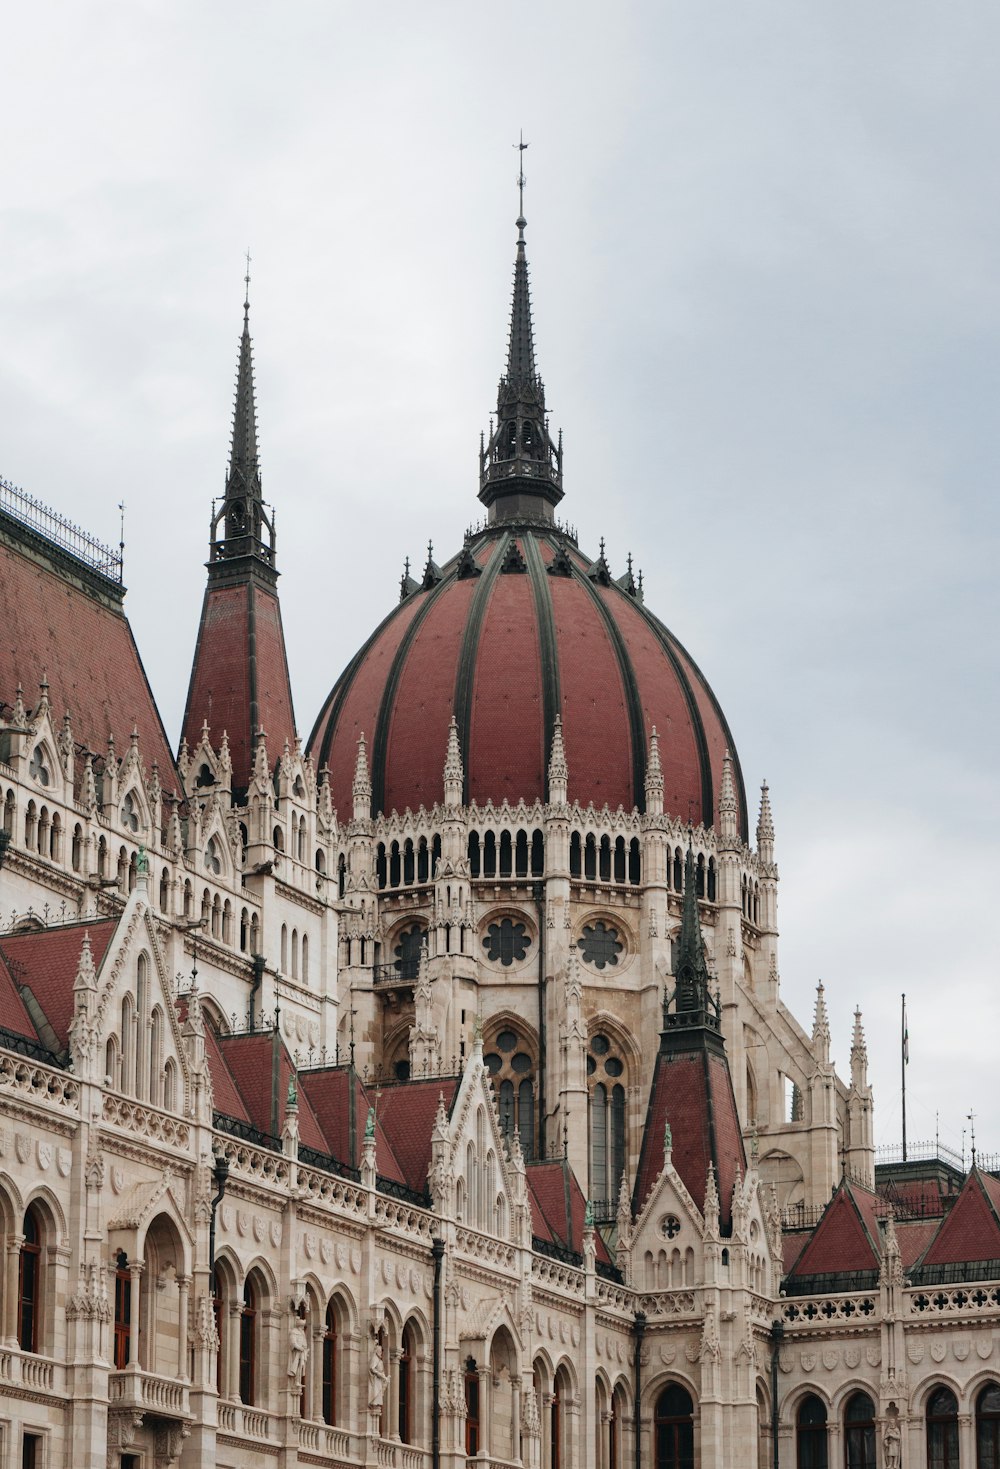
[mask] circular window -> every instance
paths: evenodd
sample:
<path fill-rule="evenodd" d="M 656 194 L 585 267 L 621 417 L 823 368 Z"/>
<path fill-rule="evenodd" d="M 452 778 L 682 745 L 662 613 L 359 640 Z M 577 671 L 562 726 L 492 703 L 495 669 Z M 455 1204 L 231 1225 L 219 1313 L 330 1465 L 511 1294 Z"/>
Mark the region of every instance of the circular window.
<path fill-rule="evenodd" d="M 664 1217 L 660 1223 L 660 1231 L 665 1238 L 672 1240 L 681 1232 L 681 1222 L 677 1216 L 671 1214 Z"/>
<path fill-rule="evenodd" d="M 488 959 L 507 967 L 524 959 L 530 946 L 530 939 L 523 924 L 506 917 L 496 923 L 490 924 L 482 943 Z"/>
<path fill-rule="evenodd" d="M 610 1051 L 610 1042 L 607 1037 L 602 1034 L 597 1034 L 592 1037 L 591 1044 L 591 1051 L 596 1056 L 604 1056 Z"/>
<path fill-rule="evenodd" d="M 496 1043 L 498 1049 L 502 1052 L 511 1052 L 516 1048 L 518 1039 L 516 1033 L 509 1029 L 501 1031 L 498 1035 Z"/>
<path fill-rule="evenodd" d="M 625 947 L 615 928 L 605 924 L 602 919 L 591 925 L 585 926 L 581 937 L 577 942 L 577 947 L 581 950 L 584 961 L 599 970 L 618 964 L 618 957 L 623 951 Z"/>
<path fill-rule="evenodd" d="M 618 1077 L 622 1075 L 624 1069 L 622 1061 L 616 1057 L 609 1057 L 605 1060 L 605 1070 L 608 1075 L 614 1077 Z"/>
<path fill-rule="evenodd" d="M 528 1055 L 521 1051 L 513 1056 L 510 1065 L 513 1072 L 517 1074 L 525 1074 L 531 1071 L 533 1063 Z"/>
<path fill-rule="evenodd" d="M 484 1064 L 491 1075 L 497 1075 L 500 1071 L 504 1063 L 500 1055 L 495 1053 L 491 1053 L 484 1056 Z"/>

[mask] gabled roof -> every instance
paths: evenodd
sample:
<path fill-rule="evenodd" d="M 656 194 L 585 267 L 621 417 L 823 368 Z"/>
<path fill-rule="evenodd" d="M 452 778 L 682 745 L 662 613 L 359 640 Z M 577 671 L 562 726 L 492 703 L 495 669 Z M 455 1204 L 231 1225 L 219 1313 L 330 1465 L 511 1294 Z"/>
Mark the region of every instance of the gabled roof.
<path fill-rule="evenodd" d="M 273 1030 L 218 1038 L 218 1044 L 250 1122 L 259 1131 L 272 1137 L 279 1137 L 286 1121 L 288 1088 L 294 1072 L 293 1062 L 279 1034 Z M 299 1137 L 306 1146 L 327 1152 L 326 1140 L 308 1098 L 299 1096 Z"/>
<path fill-rule="evenodd" d="M 89 935 L 95 970 L 99 972 L 118 921 L 115 917 L 93 921 L 6 935 L 0 938 L 0 954 L 21 997 L 28 990 L 52 1031 L 62 1052 L 67 1051 L 69 1030 L 74 1008 L 73 986 L 77 976 L 84 934 Z M 0 1011 L 0 1023 L 19 1034 L 39 1038 L 34 1023 L 28 1031 L 20 1029 L 22 1011 L 30 1008 L 30 999 L 26 1006 L 22 999 L 20 1009 L 12 1009 L 10 1021 Z"/>
<path fill-rule="evenodd" d="M 566 1159 L 526 1163 L 526 1173 L 534 1237 L 582 1255 L 586 1205 L 584 1194 Z M 596 1259 L 608 1264 L 613 1263 L 600 1232 L 595 1231 Z"/>
<path fill-rule="evenodd" d="M 458 1078 L 410 1081 L 383 1090 L 378 1104 L 376 1117 L 410 1188 L 421 1190 L 426 1187 L 431 1158 L 432 1135 L 439 1099 L 443 1097 L 446 1114 L 451 1115 L 459 1084 Z"/>
<path fill-rule="evenodd" d="M 844 1179 L 835 1191 L 808 1243 L 796 1260 L 789 1273 L 789 1278 L 879 1271 L 881 1258 L 880 1234 L 876 1214 L 877 1196 Z"/>
<path fill-rule="evenodd" d="M 921 1266 L 960 1264 L 1000 1259 L 1000 1181 L 973 1166 L 956 1201 L 941 1223 L 919 1262 Z"/>

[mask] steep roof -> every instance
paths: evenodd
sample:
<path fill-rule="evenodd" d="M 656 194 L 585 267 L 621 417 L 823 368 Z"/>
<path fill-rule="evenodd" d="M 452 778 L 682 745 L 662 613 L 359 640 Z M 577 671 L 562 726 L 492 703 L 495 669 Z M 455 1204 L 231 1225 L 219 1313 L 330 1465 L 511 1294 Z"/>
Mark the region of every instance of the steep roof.
<path fill-rule="evenodd" d="M 920 1266 L 950 1265 L 995 1260 L 1000 1261 L 1000 1181 L 973 1166 L 957 1199 L 935 1233 L 919 1262 Z"/>
<path fill-rule="evenodd" d="M 582 1255 L 586 1207 L 586 1201 L 576 1176 L 566 1159 L 530 1162 L 525 1165 L 534 1237 Z M 601 1234 L 598 1230 L 595 1234 L 596 1258 L 607 1264 L 613 1263 Z"/>
<path fill-rule="evenodd" d="M 807 1245 L 798 1256 L 789 1273 L 789 1278 L 879 1271 L 881 1257 L 880 1233 L 876 1214 L 877 1200 L 875 1195 L 844 1179 L 835 1191 Z"/>
<path fill-rule="evenodd" d="M 147 771 L 155 761 L 165 791 L 182 789 L 169 744 L 128 622 L 120 602 L 121 588 L 96 589 L 85 576 L 74 574 L 72 557 L 27 532 L 0 510 L 0 682 L 0 699 L 12 705 L 19 684 L 27 691 L 37 688 L 43 674 L 48 680 L 50 706 L 57 721 L 69 710 L 75 742 L 95 753 L 104 753 L 112 733 L 119 750 L 126 750 L 133 727 L 138 730 L 140 755 Z"/>
<path fill-rule="evenodd" d="M 99 971 L 118 921 L 115 917 L 93 921 L 6 935 L 0 938 L 0 953 L 20 993 L 29 991 L 52 1031 L 62 1052 L 66 1052 L 74 1005 L 73 988 L 78 970 L 84 933 L 89 935 L 95 970 Z M 20 1034 L 30 1035 L 32 1031 L 22 1031 L 1 1017 L 0 1023 Z M 18 1019 L 21 1012 L 14 1010 L 11 1019 Z"/>

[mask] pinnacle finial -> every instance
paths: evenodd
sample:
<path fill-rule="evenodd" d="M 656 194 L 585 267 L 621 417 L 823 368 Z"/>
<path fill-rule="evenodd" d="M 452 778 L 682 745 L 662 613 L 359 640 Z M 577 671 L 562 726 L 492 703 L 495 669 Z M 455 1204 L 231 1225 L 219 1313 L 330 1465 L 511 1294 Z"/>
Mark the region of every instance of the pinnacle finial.
<path fill-rule="evenodd" d="M 762 839 L 773 841 L 775 833 L 769 795 L 769 787 L 765 779 L 761 786 L 761 797 L 757 829 L 758 846 Z"/>
<path fill-rule="evenodd" d="M 553 788 L 557 790 L 559 803 L 566 801 L 566 791 L 569 775 L 565 751 L 561 715 L 556 713 L 551 746 L 548 773 L 550 800 L 557 799 L 553 795 Z"/>
<path fill-rule="evenodd" d="M 523 243 L 526 220 L 524 216 L 524 190 L 526 182 L 523 166 L 524 162 L 524 152 L 530 145 L 523 140 L 523 128 L 519 134 L 519 142 L 513 145 L 519 152 L 519 172 L 517 181 L 519 190 L 519 214 L 516 223 L 519 233 L 519 242 Z"/>
<path fill-rule="evenodd" d="M 245 284 L 244 316 L 245 324 L 248 323 L 249 305 L 249 298 L 250 270 L 251 256 L 249 246 L 246 252 L 246 273 L 244 278 Z"/>

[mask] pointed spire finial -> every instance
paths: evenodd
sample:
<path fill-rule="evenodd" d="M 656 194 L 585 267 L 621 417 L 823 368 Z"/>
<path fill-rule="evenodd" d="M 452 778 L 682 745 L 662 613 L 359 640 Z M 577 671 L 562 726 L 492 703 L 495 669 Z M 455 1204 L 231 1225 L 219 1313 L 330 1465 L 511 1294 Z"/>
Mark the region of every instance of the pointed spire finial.
<path fill-rule="evenodd" d="M 568 781 L 568 767 L 565 751 L 561 715 L 556 713 L 551 745 L 548 772 L 549 799 L 552 804 L 564 805 L 567 799 Z"/>
<path fill-rule="evenodd" d="M 530 145 L 523 140 L 523 128 L 519 134 L 519 142 L 513 145 L 519 152 L 519 172 L 517 181 L 519 190 L 519 216 L 516 222 L 519 233 L 519 241 L 523 242 L 526 223 L 524 215 L 524 190 L 526 182 L 523 166 L 524 162 L 524 152 Z"/>
<path fill-rule="evenodd" d="M 249 304 L 249 296 L 250 272 L 251 254 L 248 246 L 246 253 L 246 273 L 244 278 L 245 282 L 244 317 L 245 324 L 248 324 Z"/>
<path fill-rule="evenodd" d="M 647 814 L 662 814 L 663 807 L 664 782 L 659 751 L 659 742 L 657 729 L 654 724 L 651 729 L 644 786 Z"/>
<path fill-rule="evenodd" d="M 456 719 L 453 713 L 449 723 L 443 778 L 445 798 L 445 804 L 452 807 L 461 805 L 464 782 L 464 773 Z"/>

